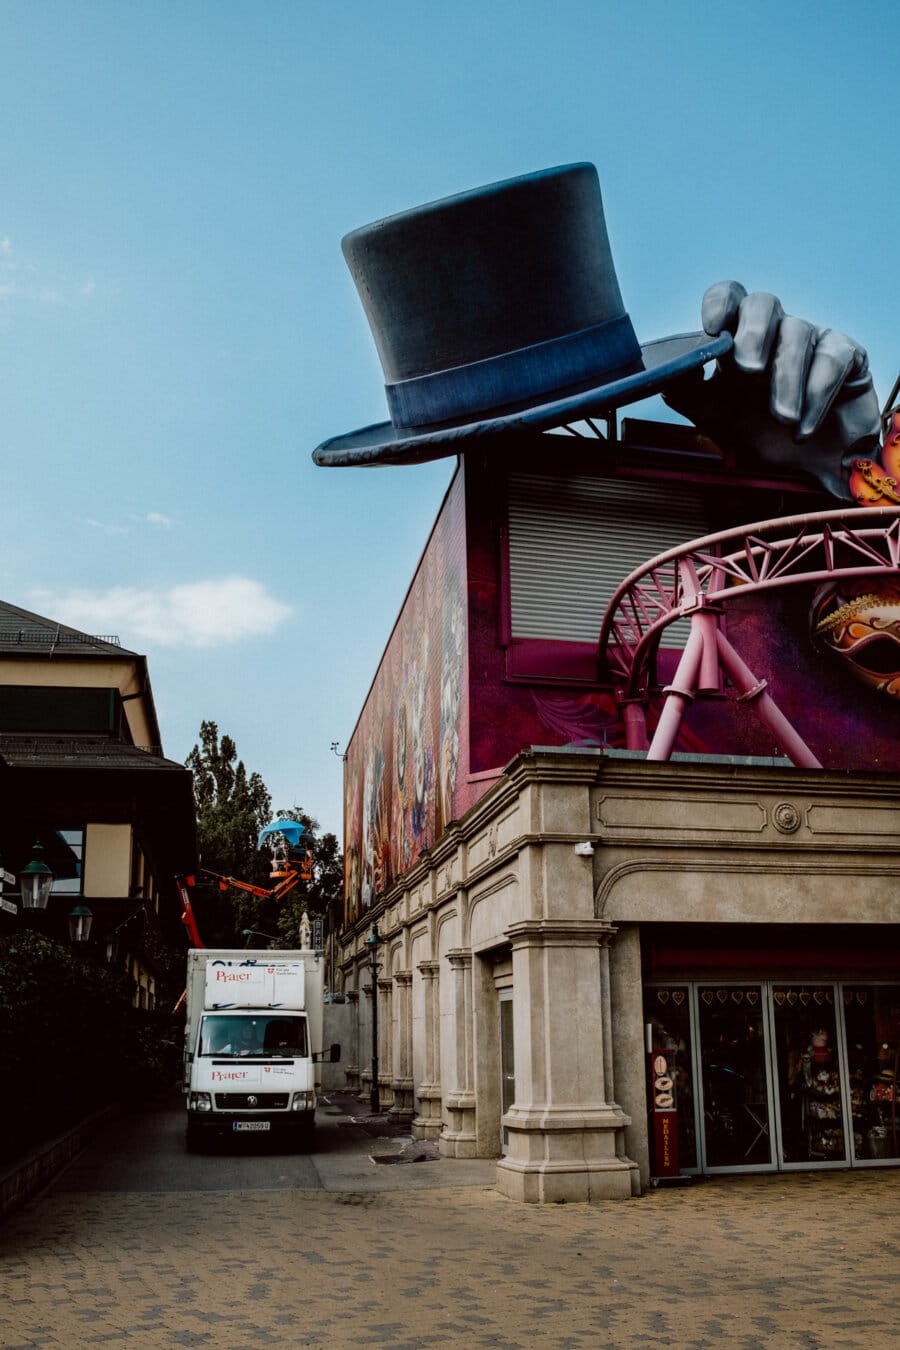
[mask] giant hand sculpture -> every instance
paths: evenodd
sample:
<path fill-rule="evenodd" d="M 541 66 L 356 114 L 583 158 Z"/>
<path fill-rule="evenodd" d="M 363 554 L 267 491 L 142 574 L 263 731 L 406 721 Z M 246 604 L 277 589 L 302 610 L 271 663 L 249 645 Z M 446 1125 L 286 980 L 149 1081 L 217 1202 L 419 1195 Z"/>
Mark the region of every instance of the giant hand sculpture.
<path fill-rule="evenodd" d="M 701 315 L 704 331 L 714 336 L 728 330 L 734 337 L 733 351 L 719 361 L 714 374 L 705 381 L 699 371 L 670 386 L 664 395 L 667 402 L 725 449 L 733 449 L 743 463 L 809 471 L 831 493 L 844 499 L 854 496 L 848 483 L 855 459 L 871 457 L 878 444 L 880 428 L 879 410 L 864 348 L 834 329 L 822 329 L 785 313 L 776 296 L 763 292 L 750 293 L 734 281 L 713 284 L 703 296 Z"/>

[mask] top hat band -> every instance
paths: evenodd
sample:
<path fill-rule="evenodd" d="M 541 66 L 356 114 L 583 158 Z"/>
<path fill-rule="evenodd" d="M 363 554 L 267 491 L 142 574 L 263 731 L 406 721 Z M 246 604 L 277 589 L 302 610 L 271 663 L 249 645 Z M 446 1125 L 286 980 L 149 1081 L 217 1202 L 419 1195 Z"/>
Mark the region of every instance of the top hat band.
<path fill-rule="evenodd" d="M 415 428 L 465 418 L 548 395 L 560 395 L 592 379 L 604 383 L 642 369 L 641 349 L 627 313 L 604 323 L 488 358 L 386 385 L 386 396 L 393 426 L 403 428 Z"/>

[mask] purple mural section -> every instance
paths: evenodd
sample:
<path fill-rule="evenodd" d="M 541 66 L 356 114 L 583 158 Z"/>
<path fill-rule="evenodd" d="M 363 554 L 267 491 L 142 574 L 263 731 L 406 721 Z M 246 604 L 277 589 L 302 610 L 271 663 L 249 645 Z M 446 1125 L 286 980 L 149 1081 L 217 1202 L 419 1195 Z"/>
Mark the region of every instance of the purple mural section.
<path fill-rule="evenodd" d="M 346 765 L 345 844 L 347 919 L 352 923 L 477 801 L 518 753 L 532 746 L 592 746 L 622 749 L 627 744 L 621 708 L 590 643 L 530 642 L 516 649 L 509 638 L 503 470 L 460 468 L 449 490 L 403 606 L 349 746 Z M 900 579 L 885 575 L 731 597 L 723 631 L 823 769 L 900 772 Z M 675 741 L 675 752 L 768 758 L 785 757 L 753 698 L 739 698 L 724 680 L 718 693 L 691 701 Z M 647 707 L 647 730 L 651 736 L 662 706 L 662 691 L 673 678 L 681 653 L 661 652 L 654 681 L 657 693 Z"/>

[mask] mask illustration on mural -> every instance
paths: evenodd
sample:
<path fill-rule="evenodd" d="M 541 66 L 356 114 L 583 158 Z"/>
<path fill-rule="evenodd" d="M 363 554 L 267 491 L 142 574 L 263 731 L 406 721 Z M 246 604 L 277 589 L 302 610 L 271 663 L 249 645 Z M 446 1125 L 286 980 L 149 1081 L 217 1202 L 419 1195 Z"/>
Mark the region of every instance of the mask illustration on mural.
<path fill-rule="evenodd" d="M 816 591 L 811 612 L 811 628 L 814 642 L 831 657 L 840 661 L 853 678 L 873 689 L 896 698 L 900 697 L 900 582 L 880 583 L 876 589 L 863 580 L 855 587 L 828 582 Z"/>

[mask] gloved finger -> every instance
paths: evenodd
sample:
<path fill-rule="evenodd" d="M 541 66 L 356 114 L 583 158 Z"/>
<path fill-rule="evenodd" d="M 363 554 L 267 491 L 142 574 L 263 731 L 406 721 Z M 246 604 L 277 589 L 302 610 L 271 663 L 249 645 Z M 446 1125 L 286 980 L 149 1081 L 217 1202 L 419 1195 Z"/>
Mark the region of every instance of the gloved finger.
<path fill-rule="evenodd" d="M 760 372 L 765 370 L 784 315 L 784 311 L 777 297 L 767 292 L 755 292 L 748 295 L 741 303 L 733 349 L 735 362 L 740 369 L 750 372 Z"/>
<path fill-rule="evenodd" d="M 844 334 L 836 330 L 829 329 L 820 331 L 807 376 L 805 405 L 797 436 L 802 439 L 813 435 L 822 422 L 848 378 L 863 375 L 868 367 L 866 352 Z"/>
<path fill-rule="evenodd" d="M 770 407 L 774 416 L 784 423 L 798 423 L 803 412 L 808 374 L 815 348 L 818 331 L 810 322 L 785 314 L 778 328 L 772 365 Z"/>
<path fill-rule="evenodd" d="M 737 281 L 723 281 L 710 286 L 705 292 L 701 305 L 701 319 L 704 331 L 712 336 L 717 336 L 724 331 L 734 332 L 737 325 L 741 302 L 747 295 L 746 289 Z"/>

